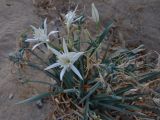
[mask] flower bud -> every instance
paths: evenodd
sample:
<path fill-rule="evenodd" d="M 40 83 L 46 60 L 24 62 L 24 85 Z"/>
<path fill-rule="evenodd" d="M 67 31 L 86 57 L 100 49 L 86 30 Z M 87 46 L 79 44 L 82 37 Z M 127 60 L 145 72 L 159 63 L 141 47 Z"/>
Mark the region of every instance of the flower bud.
<path fill-rule="evenodd" d="M 94 4 L 93 2 L 92 4 L 92 20 L 97 23 L 99 22 L 99 14 L 97 9 Z"/>

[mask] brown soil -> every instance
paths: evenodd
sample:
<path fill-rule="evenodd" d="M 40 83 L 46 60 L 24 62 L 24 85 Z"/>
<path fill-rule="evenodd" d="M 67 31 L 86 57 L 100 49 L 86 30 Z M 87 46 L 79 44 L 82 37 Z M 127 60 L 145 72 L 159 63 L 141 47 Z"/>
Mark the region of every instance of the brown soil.
<path fill-rule="evenodd" d="M 0 34 L 0 85 L 0 120 L 44 120 L 47 115 L 49 111 L 49 107 L 45 104 L 45 105 L 42 109 L 38 109 L 35 104 L 25 105 L 16 105 L 15 103 L 27 97 L 31 94 L 28 93 L 28 95 L 22 95 L 25 94 L 21 91 L 27 91 L 30 89 L 16 82 L 18 81 L 17 77 L 14 76 L 16 75 L 11 73 L 11 65 L 7 58 L 9 53 L 14 51 L 16 48 L 16 40 L 21 32 L 23 31 L 36 21 L 38 21 L 38 18 L 34 12 L 33 6 L 31 0 L 0 0 L 0 16 L 1 14 L 0 21 L 0 27 L 1 25 Z M 13 99 L 9 99 L 10 94 L 14 95 Z M 12 67 L 12 70 L 15 71 L 16 67 Z"/>
<path fill-rule="evenodd" d="M 0 34 L 0 93 L 0 120 L 43 120 L 48 114 L 50 109 L 46 103 L 43 108 L 39 110 L 34 104 L 28 105 L 15 105 L 16 102 L 23 99 L 23 97 L 21 97 L 22 91 L 26 91 L 27 87 L 25 87 L 17 82 L 17 77 L 11 73 L 11 67 L 10 63 L 7 58 L 9 53 L 16 49 L 16 40 L 21 32 L 28 28 L 32 24 L 34 25 L 39 23 L 40 21 L 35 11 L 36 11 L 32 3 L 32 0 L 0 0 L 0 27 L 1 25 Z M 144 44 L 147 49 L 156 50 L 160 52 L 159 46 L 160 44 L 160 0 L 81 0 L 77 0 L 80 4 L 80 10 L 84 8 L 88 15 L 90 15 L 90 3 L 94 2 L 98 9 L 99 10 L 102 23 L 104 24 L 111 19 L 115 20 L 119 30 L 122 34 L 125 41 L 127 41 L 127 45 L 131 46 L 137 44 Z M 67 0 L 60 0 L 62 1 L 53 0 L 54 5 L 58 11 L 66 13 L 67 6 L 68 4 Z M 55 9 L 54 10 L 48 11 L 50 18 L 54 18 L 56 14 Z M 47 13 L 44 13 L 44 9 L 39 10 L 39 15 L 47 16 Z M 9 95 L 11 94 L 15 95 L 13 99 L 9 100 Z"/>

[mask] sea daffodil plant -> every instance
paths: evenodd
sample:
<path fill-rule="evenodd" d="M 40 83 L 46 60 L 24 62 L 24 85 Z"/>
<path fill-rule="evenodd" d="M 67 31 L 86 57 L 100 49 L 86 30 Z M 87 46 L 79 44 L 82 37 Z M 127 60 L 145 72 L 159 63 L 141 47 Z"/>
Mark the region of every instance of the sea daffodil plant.
<path fill-rule="evenodd" d="M 68 12 L 65 18 L 65 22 L 66 26 L 62 29 L 67 29 L 68 33 L 61 36 L 56 39 L 61 40 L 64 38 L 62 43 L 54 44 L 55 41 L 49 41 L 49 36 L 58 32 L 59 31 L 53 31 L 47 34 L 47 29 L 46 18 L 44 22 L 44 28 L 36 28 L 32 26 L 34 33 L 34 38 L 30 39 L 23 38 L 24 45 L 27 42 L 39 42 L 31 48 L 33 49 L 43 43 L 47 44 L 48 49 L 52 54 L 48 54 L 38 53 L 41 51 L 33 52 L 29 47 L 25 48 L 21 46 L 20 47 L 17 54 L 10 56 L 10 59 L 20 65 L 26 65 L 44 73 L 46 75 L 46 79 L 42 80 L 27 80 L 24 82 L 37 82 L 41 84 L 49 85 L 51 91 L 34 96 L 18 103 L 29 103 L 34 101 L 43 99 L 45 97 L 52 97 L 52 99 L 58 107 L 57 112 L 58 114 L 55 119 L 61 119 L 72 120 L 73 118 L 77 120 L 106 120 L 123 119 L 122 116 L 126 116 L 129 120 L 144 118 L 148 118 L 156 119 L 160 111 L 156 106 L 151 107 L 147 107 L 148 103 L 148 98 L 156 97 L 157 92 L 151 89 L 149 85 L 159 81 L 156 78 L 160 77 L 160 71 L 156 66 L 156 70 L 152 70 L 156 65 L 152 66 L 155 61 L 150 64 L 146 64 L 144 52 L 144 46 L 142 45 L 134 49 L 119 49 L 120 46 L 117 47 L 117 41 L 115 46 L 114 42 L 106 47 L 105 41 L 109 39 L 115 39 L 113 31 L 117 28 L 112 29 L 113 21 L 107 22 L 106 27 L 99 27 L 99 16 L 98 11 L 94 4 L 92 4 L 92 18 L 98 28 L 99 33 L 94 32 L 94 34 L 91 32 L 88 37 L 84 37 L 82 33 L 87 29 L 89 18 L 87 15 L 84 20 L 81 19 L 75 23 L 76 17 L 75 11 L 76 13 L 77 8 L 73 11 Z M 25 53 L 29 52 L 37 60 L 25 59 Z M 72 30 L 69 29 L 73 23 L 77 26 Z M 48 78 L 55 82 L 46 82 Z M 74 44 L 68 44 L 70 39 Z M 145 100 L 145 96 L 147 96 L 147 103 Z M 150 114 L 149 118 L 146 112 Z M 147 94 L 145 91 L 148 87 Z M 151 97 L 148 92 L 151 92 Z M 157 104 L 157 99 L 152 99 L 155 100 Z M 114 47 L 113 49 L 110 45 Z M 144 108 L 148 109 L 143 110 Z"/>

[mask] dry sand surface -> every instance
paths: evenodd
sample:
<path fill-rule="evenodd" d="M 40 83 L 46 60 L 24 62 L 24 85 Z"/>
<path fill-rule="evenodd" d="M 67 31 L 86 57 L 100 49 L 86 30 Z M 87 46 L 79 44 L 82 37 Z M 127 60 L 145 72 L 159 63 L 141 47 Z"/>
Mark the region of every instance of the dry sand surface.
<path fill-rule="evenodd" d="M 81 1 L 83 7 L 85 5 L 87 13 L 91 14 L 90 6 L 93 1 L 97 7 L 99 11 L 101 19 L 102 22 L 106 24 L 108 20 L 113 19 L 117 21 L 117 25 L 119 30 L 122 34 L 124 38 L 125 41 L 127 41 L 127 44 L 133 45 L 133 44 L 137 45 L 138 44 L 143 44 L 145 45 L 147 49 L 152 49 L 156 50 L 160 53 L 160 0 L 82 0 Z"/>
<path fill-rule="evenodd" d="M 23 99 L 19 97 L 20 92 L 23 88 L 22 85 L 17 85 L 16 81 L 18 80 L 13 76 L 10 71 L 11 67 L 6 57 L 7 57 L 9 53 L 16 49 L 16 39 L 20 33 L 26 29 L 29 25 L 34 24 L 37 20 L 39 24 L 39 17 L 34 13 L 35 8 L 32 4 L 32 0 L 0 0 L 0 120 L 43 120 L 48 113 L 49 109 L 46 104 L 42 109 L 36 109 L 35 104 L 27 105 L 15 105 L 16 102 Z M 131 44 L 137 43 L 141 43 L 145 44 L 148 49 L 152 49 L 156 50 L 160 52 L 159 45 L 160 47 L 160 0 L 95 0 L 95 3 L 100 12 L 101 20 L 104 21 L 108 20 L 113 17 L 119 24 L 119 28 L 123 35 L 125 40 L 126 40 Z M 82 0 L 85 5 L 89 7 L 90 4 L 93 0 Z M 10 93 L 14 95 L 13 99 L 10 100 L 9 97 Z M 90 8 L 88 11 L 89 12 Z"/>
<path fill-rule="evenodd" d="M 42 109 L 36 109 L 38 108 L 34 105 L 36 104 L 26 105 L 15 105 L 16 102 L 21 100 L 23 99 L 19 97 L 23 88 L 22 89 L 22 85 L 18 86 L 16 82 L 18 80 L 11 73 L 11 67 L 6 57 L 7 57 L 9 53 L 16 49 L 16 39 L 22 31 L 24 31 L 29 25 L 34 24 L 35 21 L 38 21 L 38 18 L 34 13 L 33 5 L 31 0 L 0 0 L 0 28 L 1 26 L 0 33 L 0 120 L 44 120 L 48 113 L 47 111 L 49 111 L 45 105 Z M 9 98 L 10 94 L 14 94 L 14 98 L 10 100 Z"/>

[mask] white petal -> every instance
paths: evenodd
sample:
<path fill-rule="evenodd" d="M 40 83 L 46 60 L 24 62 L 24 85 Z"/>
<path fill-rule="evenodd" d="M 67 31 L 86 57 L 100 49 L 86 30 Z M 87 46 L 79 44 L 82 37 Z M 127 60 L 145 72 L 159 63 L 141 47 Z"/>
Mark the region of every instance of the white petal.
<path fill-rule="evenodd" d="M 75 13 L 78 7 L 78 5 L 77 5 L 74 11 Z"/>
<path fill-rule="evenodd" d="M 45 42 L 41 42 L 37 44 L 32 47 L 32 51 L 33 50 L 40 45 L 44 43 Z"/>
<path fill-rule="evenodd" d="M 32 28 L 35 32 L 37 29 L 37 28 L 31 25 Z"/>
<path fill-rule="evenodd" d="M 76 54 L 76 52 L 68 52 L 68 54 L 67 55 L 70 60 L 72 60 L 73 56 L 77 55 Z"/>
<path fill-rule="evenodd" d="M 44 29 L 46 36 L 47 34 L 47 17 L 44 21 Z"/>
<path fill-rule="evenodd" d="M 60 31 L 52 31 L 48 34 L 48 38 L 51 34 L 54 34 Z"/>
<path fill-rule="evenodd" d="M 48 44 L 48 49 L 50 50 L 57 56 L 61 55 L 61 53 L 56 50 L 57 49 L 51 48 Z"/>
<path fill-rule="evenodd" d="M 51 65 L 44 69 L 44 70 L 48 70 L 49 69 L 54 68 L 60 65 L 59 63 L 55 63 Z"/>
<path fill-rule="evenodd" d="M 62 81 L 64 75 L 67 69 L 67 67 L 64 67 L 61 72 L 60 75 L 60 80 Z"/>
<path fill-rule="evenodd" d="M 80 73 L 77 68 L 73 65 L 70 66 L 74 73 L 78 76 L 79 76 L 79 78 L 83 80 L 83 79 Z"/>
<path fill-rule="evenodd" d="M 68 53 L 68 49 L 64 38 L 63 41 L 63 47 L 64 53 Z"/>
<path fill-rule="evenodd" d="M 79 52 L 77 53 L 73 56 L 71 60 L 72 62 L 73 63 L 78 60 L 79 57 L 85 53 L 83 52 Z"/>
<path fill-rule="evenodd" d="M 40 40 L 37 39 L 29 39 L 25 40 L 25 42 L 36 42 Z"/>

